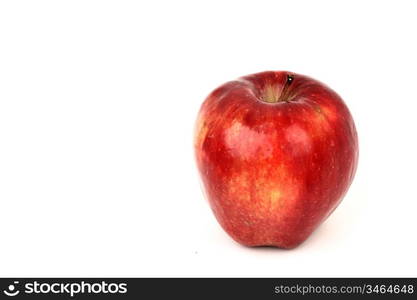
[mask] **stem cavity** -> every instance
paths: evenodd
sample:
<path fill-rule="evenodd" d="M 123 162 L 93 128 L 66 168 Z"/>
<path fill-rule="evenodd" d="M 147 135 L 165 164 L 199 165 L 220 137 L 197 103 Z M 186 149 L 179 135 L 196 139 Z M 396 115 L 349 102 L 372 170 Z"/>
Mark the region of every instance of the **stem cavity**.
<path fill-rule="evenodd" d="M 262 101 L 269 103 L 288 102 L 289 102 L 289 86 L 293 83 L 294 79 L 294 75 L 290 74 L 287 74 L 285 83 L 284 84 L 281 90 L 280 90 L 278 85 L 275 85 L 269 84 L 265 86 L 264 91 L 262 97 Z"/>

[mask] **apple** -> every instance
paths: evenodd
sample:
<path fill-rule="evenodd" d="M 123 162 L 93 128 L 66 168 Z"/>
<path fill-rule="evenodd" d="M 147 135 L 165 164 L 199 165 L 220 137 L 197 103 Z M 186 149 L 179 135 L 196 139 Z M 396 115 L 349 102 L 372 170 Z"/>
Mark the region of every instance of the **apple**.
<path fill-rule="evenodd" d="M 358 139 L 353 119 L 346 105 L 337 93 L 322 83 L 309 77 L 285 71 L 268 71 L 250 75 L 225 83 L 210 93 L 200 108 L 195 128 L 194 146 L 197 165 L 207 199 L 216 218 L 224 230 L 238 243 L 248 246 L 271 246 L 289 249 L 294 248 L 307 239 L 316 228 L 332 213 L 342 200 L 353 180 L 358 160 Z"/>

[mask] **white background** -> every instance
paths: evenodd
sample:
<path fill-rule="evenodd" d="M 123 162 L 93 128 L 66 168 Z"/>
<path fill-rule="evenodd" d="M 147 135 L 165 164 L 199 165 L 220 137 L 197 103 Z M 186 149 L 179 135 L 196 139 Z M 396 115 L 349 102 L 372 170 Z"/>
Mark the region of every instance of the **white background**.
<path fill-rule="evenodd" d="M 221 1 L 1 1 L 0 10 L 0 276 L 361 276 L 417 276 L 416 243 L 417 211 L 416 180 L 417 78 L 416 8 L 413 1 Z M 240 76 L 266 70 L 287 70 L 311 76 L 328 84 L 344 98 L 355 119 L 360 139 L 360 158 L 357 176 L 345 200 L 332 216 L 301 246 L 291 251 L 267 248 L 246 248 L 235 243 L 225 234 L 215 220 L 200 190 L 192 148 L 192 130 L 198 108 L 208 93 L 222 83 Z"/>

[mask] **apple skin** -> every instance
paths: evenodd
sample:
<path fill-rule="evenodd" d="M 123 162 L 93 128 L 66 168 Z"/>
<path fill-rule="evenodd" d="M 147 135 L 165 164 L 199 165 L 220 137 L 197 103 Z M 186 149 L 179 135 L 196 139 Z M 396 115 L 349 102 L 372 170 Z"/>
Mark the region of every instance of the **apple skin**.
<path fill-rule="evenodd" d="M 332 213 L 342 200 L 352 182 L 356 170 L 358 158 L 358 139 L 353 119 L 347 107 L 339 95 L 324 84 L 309 77 L 284 71 L 268 71 L 242 77 L 224 84 L 212 92 L 201 106 L 195 126 L 194 146 L 197 165 L 207 199 L 216 218 L 224 230 L 238 243 L 248 246 L 271 246 L 290 249 L 300 245 Z"/>

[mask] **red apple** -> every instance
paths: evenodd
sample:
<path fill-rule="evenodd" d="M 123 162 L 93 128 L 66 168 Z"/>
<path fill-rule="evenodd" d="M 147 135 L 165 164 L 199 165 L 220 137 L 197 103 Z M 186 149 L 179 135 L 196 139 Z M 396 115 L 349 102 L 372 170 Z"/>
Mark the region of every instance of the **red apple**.
<path fill-rule="evenodd" d="M 324 84 L 309 77 L 285 71 L 252 74 L 226 83 L 213 91 L 202 104 L 196 124 L 194 144 L 197 164 L 207 198 L 216 218 L 225 231 L 236 241 L 246 246 L 273 246 L 283 248 L 294 248 L 305 240 L 337 207 L 346 193 L 354 177 L 358 158 L 358 141 L 354 122 L 347 107 L 339 95 Z"/>

